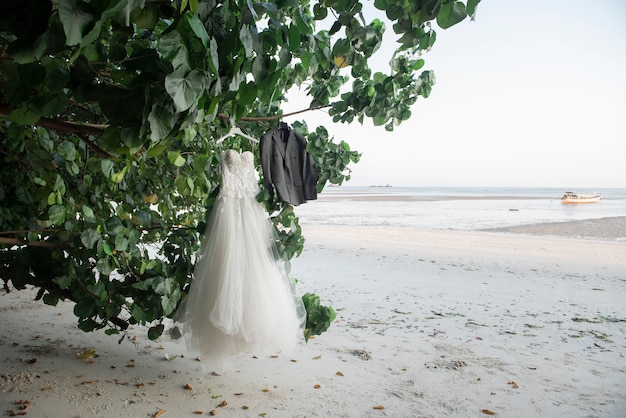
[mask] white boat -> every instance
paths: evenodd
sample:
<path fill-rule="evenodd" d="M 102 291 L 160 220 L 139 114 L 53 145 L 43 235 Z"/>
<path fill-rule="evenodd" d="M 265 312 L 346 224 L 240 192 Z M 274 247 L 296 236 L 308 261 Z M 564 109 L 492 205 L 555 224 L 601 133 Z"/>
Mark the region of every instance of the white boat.
<path fill-rule="evenodd" d="M 563 204 L 567 204 L 590 203 L 598 203 L 602 196 L 601 194 L 581 194 L 576 192 L 568 191 L 563 196 L 561 200 Z"/>

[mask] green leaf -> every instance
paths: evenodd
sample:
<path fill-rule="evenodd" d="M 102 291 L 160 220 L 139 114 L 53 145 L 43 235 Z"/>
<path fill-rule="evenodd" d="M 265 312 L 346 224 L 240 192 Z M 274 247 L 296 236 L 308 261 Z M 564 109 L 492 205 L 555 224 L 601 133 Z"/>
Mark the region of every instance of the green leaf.
<path fill-rule="evenodd" d="M 269 61 L 265 56 L 257 55 L 253 63 L 252 72 L 254 79 L 257 84 L 262 82 L 267 76 L 269 68 Z"/>
<path fill-rule="evenodd" d="M 289 47 L 290 51 L 293 52 L 297 51 L 300 46 L 300 37 L 301 33 L 296 25 L 292 23 L 289 27 L 288 33 Z"/>
<path fill-rule="evenodd" d="M 139 306 L 135 304 L 132 309 L 132 314 L 133 318 L 138 322 L 136 323 L 143 323 L 145 320 L 145 315 L 143 311 Z"/>
<path fill-rule="evenodd" d="M 95 309 L 95 305 L 91 299 L 84 299 L 86 300 L 81 300 L 76 303 L 73 310 L 75 315 L 80 318 L 86 318 L 90 316 L 94 313 Z"/>
<path fill-rule="evenodd" d="M 140 282 L 132 284 L 133 288 L 138 289 L 144 291 L 146 291 L 152 288 L 152 284 L 154 280 L 154 278 L 149 278 L 151 279 L 144 280 Z"/>
<path fill-rule="evenodd" d="M 59 155 L 67 161 L 74 161 L 76 157 L 76 149 L 73 143 L 69 141 L 63 141 L 57 148 Z"/>
<path fill-rule="evenodd" d="M 71 276 L 67 275 L 63 275 L 65 276 L 60 276 L 53 279 L 53 282 L 57 283 L 59 285 L 60 289 L 65 289 L 69 288 L 74 279 Z"/>
<path fill-rule="evenodd" d="M 467 3 L 467 13 L 472 19 L 473 21 L 476 11 L 476 9 L 480 1 L 481 0 L 468 0 Z"/>
<path fill-rule="evenodd" d="M 176 309 L 179 298 L 180 295 L 173 294 L 171 295 L 166 295 L 162 296 L 161 301 L 161 306 L 163 310 L 163 315 L 167 316 L 171 314 Z"/>
<path fill-rule="evenodd" d="M 113 254 L 113 252 L 110 246 L 107 242 L 103 242 L 102 245 L 103 250 L 107 255 L 112 256 Z"/>
<path fill-rule="evenodd" d="M 88 207 L 90 206 L 83 205 L 81 209 L 82 209 L 83 216 L 84 216 L 86 220 L 95 220 L 95 214 L 92 208 Z"/>
<path fill-rule="evenodd" d="M 48 293 L 43 296 L 43 302 L 48 305 L 52 306 L 56 306 L 57 305 L 59 301 L 59 297 L 54 295 L 52 295 L 49 293 Z"/>
<path fill-rule="evenodd" d="M 105 258 L 100 258 L 96 263 L 96 268 L 100 273 L 101 275 L 108 276 L 115 270 L 117 266 L 115 265 L 114 258 L 110 257 L 103 257 Z"/>
<path fill-rule="evenodd" d="M 41 116 L 40 112 L 29 105 L 25 106 L 22 106 L 12 110 L 8 115 L 8 119 L 13 122 L 23 125 L 33 125 L 39 120 Z"/>
<path fill-rule="evenodd" d="M 184 15 L 184 16 L 193 32 L 201 41 L 205 49 L 209 47 L 209 36 L 202 22 L 198 16 L 194 13 L 190 14 L 188 13 Z"/>
<path fill-rule="evenodd" d="M 78 328 L 85 332 L 90 332 L 94 330 L 99 328 L 99 326 L 97 322 L 96 323 L 93 319 L 87 318 L 89 319 L 79 320 Z"/>
<path fill-rule="evenodd" d="M 124 229 L 123 225 L 121 221 L 117 216 L 114 216 L 107 219 L 104 224 L 106 231 L 110 233 L 111 235 L 115 235 L 119 233 Z"/>
<path fill-rule="evenodd" d="M 66 210 L 64 206 L 56 204 L 57 205 L 50 206 L 48 210 L 48 216 L 53 225 L 60 225 L 64 223 L 66 218 Z"/>
<path fill-rule="evenodd" d="M 177 167 L 179 167 L 183 166 L 186 162 L 185 158 L 184 158 L 180 155 L 180 151 L 169 151 L 167 155 L 168 155 L 168 159 L 171 163 Z"/>
<path fill-rule="evenodd" d="M 100 233 L 95 230 L 90 228 L 83 231 L 80 236 L 82 244 L 88 249 L 93 249 L 97 243 L 102 237 Z"/>
<path fill-rule="evenodd" d="M 253 56 L 253 43 L 252 36 L 249 25 L 243 24 L 240 33 L 240 39 L 244 47 L 245 53 L 245 58 L 249 58 Z"/>
<path fill-rule="evenodd" d="M 164 330 L 164 326 L 163 324 L 159 324 L 159 325 L 149 328 L 148 333 L 148 338 L 151 340 L 155 340 L 159 338 L 162 334 Z"/>
<path fill-rule="evenodd" d="M 111 176 L 111 180 L 115 183 L 120 183 L 124 178 L 129 168 L 129 166 L 127 165 L 123 167 L 121 171 L 113 173 Z"/>
<path fill-rule="evenodd" d="M 150 148 L 147 152 L 147 156 L 151 158 L 153 157 L 160 156 L 167 148 L 167 146 L 163 144 L 159 144 Z"/>
<path fill-rule="evenodd" d="M 139 210 L 133 214 L 133 218 L 135 218 L 140 227 L 144 228 L 148 228 L 152 226 L 152 216 L 150 211 L 141 209 L 143 210 Z"/>
<path fill-rule="evenodd" d="M 148 117 L 148 119 L 150 126 L 150 140 L 155 143 L 166 137 L 172 129 L 174 124 L 174 114 L 172 111 L 171 106 L 164 106 L 155 102 Z M 153 149 L 148 151 L 148 156 L 155 156 L 149 154 Z"/>
<path fill-rule="evenodd" d="M 92 21 L 93 17 L 86 9 L 86 5 L 82 1 L 74 0 L 59 0 L 58 9 L 59 17 L 63 26 L 66 38 L 66 42 L 68 46 L 77 45 L 82 41 L 83 32 Z"/>
<path fill-rule="evenodd" d="M 123 252 L 128 250 L 129 242 L 127 236 L 120 234 L 118 234 L 115 238 L 115 248 L 117 251 L 121 251 Z"/>
<path fill-rule="evenodd" d="M 464 4 L 459 1 L 452 3 L 446 3 L 442 5 L 438 14 L 437 15 L 437 23 L 441 28 L 446 29 L 464 20 L 467 15 L 466 8 Z"/>
<path fill-rule="evenodd" d="M 165 86 L 166 90 L 172 99 L 178 112 L 182 112 L 197 104 L 198 99 L 204 88 L 204 84 L 202 72 L 196 69 L 195 69 L 184 76 L 178 70 L 165 77 Z"/>

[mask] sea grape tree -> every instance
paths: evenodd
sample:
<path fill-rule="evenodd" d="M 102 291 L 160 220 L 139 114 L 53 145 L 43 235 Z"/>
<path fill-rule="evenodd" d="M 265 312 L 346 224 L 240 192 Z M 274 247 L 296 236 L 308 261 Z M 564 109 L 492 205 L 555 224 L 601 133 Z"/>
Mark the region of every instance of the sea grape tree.
<path fill-rule="evenodd" d="M 72 300 L 80 329 L 87 331 L 104 328 L 108 334 L 118 333 L 131 324 L 149 325 L 149 337 L 155 339 L 164 331 L 163 320 L 173 315 L 189 284 L 205 217 L 218 192 L 220 148 L 233 147 L 250 150 L 251 144 L 235 136 L 218 145 L 215 141 L 236 125 L 256 138 L 285 116 L 284 108 L 290 92 L 297 88 L 308 96 L 309 105 L 299 111 L 306 120 L 306 111 L 324 109 L 335 122 L 350 123 L 367 119 L 389 130 L 411 116 L 411 105 L 420 97 L 428 97 L 435 80 L 432 72 L 424 69 L 423 52 L 434 46 L 437 26 L 446 29 L 473 15 L 479 1 L 429 0 L 283 0 L 262 2 L 247 0 L 0 0 L 0 275 L 6 289 L 34 286 L 43 302 L 54 305 L 60 300 Z M 349 178 L 349 164 L 358 162 L 359 156 L 346 142 L 333 140 L 324 126 L 309 128 L 304 121 L 291 124 L 306 137 L 319 175 L 319 192 L 329 183 L 340 184 Z M 299 255 L 304 242 L 293 206 L 272 200 L 266 190 L 259 195 L 276 226 L 287 259 Z M 323 332 L 332 319 L 333 309 L 321 306 L 316 295 L 306 295 L 309 311 L 308 335 Z M 386 72 L 374 72 L 370 67 L 381 45 L 386 26 L 394 32 L 396 49 Z"/>

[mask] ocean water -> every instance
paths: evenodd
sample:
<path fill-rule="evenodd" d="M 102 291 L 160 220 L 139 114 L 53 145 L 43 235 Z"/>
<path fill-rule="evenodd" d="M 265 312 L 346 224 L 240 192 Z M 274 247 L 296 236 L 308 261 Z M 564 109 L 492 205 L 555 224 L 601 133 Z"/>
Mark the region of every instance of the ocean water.
<path fill-rule="evenodd" d="M 566 190 L 553 188 L 479 188 L 461 187 L 457 188 L 407 187 L 342 187 L 328 187 L 318 196 L 318 200 L 308 202 L 296 208 L 301 224 L 383 227 L 402 227 L 422 229 L 457 230 L 475 230 L 552 222 L 558 222 L 626 216 L 626 189 L 614 189 L 576 190 L 581 193 L 601 193 L 603 197 L 598 204 L 563 205 L 560 199 Z"/>

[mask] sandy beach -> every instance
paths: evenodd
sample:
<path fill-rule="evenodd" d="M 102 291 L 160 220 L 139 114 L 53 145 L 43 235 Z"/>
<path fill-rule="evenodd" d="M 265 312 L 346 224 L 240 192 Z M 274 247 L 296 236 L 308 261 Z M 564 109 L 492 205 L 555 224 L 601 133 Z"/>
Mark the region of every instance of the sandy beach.
<path fill-rule="evenodd" d="M 118 345 L 119 337 L 78 331 L 70 303 L 52 307 L 33 301 L 34 290 L 1 292 L 0 369 L 0 414 L 7 416 L 48 417 L 182 417 L 187 416 L 274 417 L 625 417 L 626 409 L 626 241 L 587 238 L 570 228 L 565 236 L 549 228 L 501 232 L 467 232 L 400 229 L 325 227 L 305 225 L 306 248 L 292 264 L 292 275 L 299 280 L 298 292 L 314 292 L 337 310 L 337 320 L 326 333 L 303 344 L 293 353 L 263 359 L 249 355 L 233 359 L 232 369 L 222 370 L 204 362 L 181 343 L 165 337 L 150 342 L 143 327 L 132 328 Z"/>

